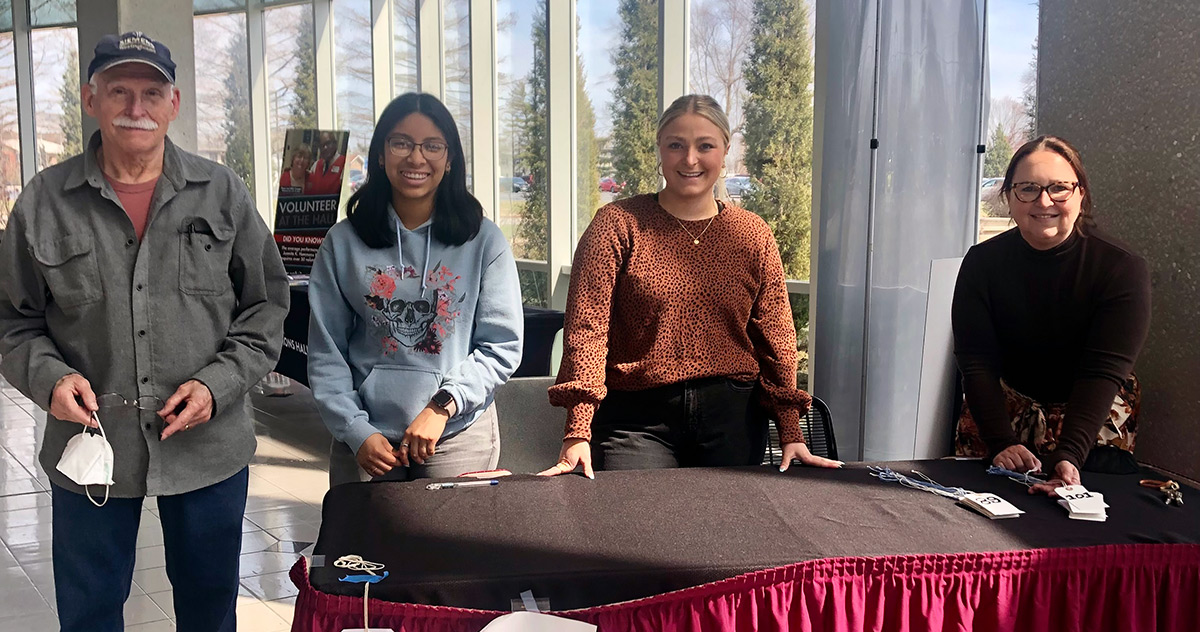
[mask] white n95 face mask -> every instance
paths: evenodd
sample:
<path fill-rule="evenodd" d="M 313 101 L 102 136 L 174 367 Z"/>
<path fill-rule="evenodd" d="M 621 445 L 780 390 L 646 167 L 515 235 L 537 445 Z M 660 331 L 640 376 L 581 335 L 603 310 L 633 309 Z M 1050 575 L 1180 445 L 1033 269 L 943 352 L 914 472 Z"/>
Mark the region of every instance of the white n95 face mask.
<path fill-rule="evenodd" d="M 60 472 L 79 485 L 83 486 L 90 501 L 98 507 L 105 505 L 109 496 L 109 486 L 114 484 L 112 477 L 114 458 L 113 450 L 107 439 L 97 415 L 94 411 L 91 418 L 96 422 L 99 434 L 88 433 L 89 428 L 85 426 L 82 432 L 69 440 L 56 467 Z M 105 485 L 104 502 L 97 502 L 86 487 L 90 485 Z"/>

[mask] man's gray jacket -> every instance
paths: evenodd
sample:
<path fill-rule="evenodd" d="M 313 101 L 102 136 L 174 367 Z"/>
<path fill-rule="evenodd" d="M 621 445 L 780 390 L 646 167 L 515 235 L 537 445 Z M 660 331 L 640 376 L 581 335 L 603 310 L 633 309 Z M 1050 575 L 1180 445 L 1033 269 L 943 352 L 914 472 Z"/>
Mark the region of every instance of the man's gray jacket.
<path fill-rule="evenodd" d="M 98 132 L 83 154 L 39 172 L 19 196 L 0 246 L 0 374 L 37 405 L 48 410 L 55 382 L 71 372 L 87 378 L 96 394 L 116 393 L 128 400 L 151 396 L 165 400 L 186 380 L 199 379 L 213 393 L 213 419 L 160 442 L 164 422 L 152 410 L 140 411 L 132 407 L 102 408 L 98 413 L 115 452 L 112 497 L 176 495 L 219 483 L 248 465 L 257 447 L 247 391 L 277 362 L 290 295 L 285 272 L 270 231 L 260 217 L 244 184 L 229 168 L 180 150 L 167 139 L 162 174 L 153 195 L 146 230 L 139 245 L 131 222 L 97 163 Z M 83 489 L 54 469 L 68 440 L 84 427 L 48 416 L 39 458 L 52 483 L 78 493 Z"/>

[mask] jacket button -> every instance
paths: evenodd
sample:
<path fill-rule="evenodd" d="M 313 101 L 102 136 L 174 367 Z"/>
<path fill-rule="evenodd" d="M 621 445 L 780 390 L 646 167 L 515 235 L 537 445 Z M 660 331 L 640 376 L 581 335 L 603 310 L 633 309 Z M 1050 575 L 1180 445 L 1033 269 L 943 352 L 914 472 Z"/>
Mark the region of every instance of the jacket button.
<path fill-rule="evenodd" d="M 146 331 L 144 330 L 139 330 L 138 332 L 138 336 L 140 337 L 144 337 L 146 335 Z"/>
<path fill-rule="evenodd" d="M 151 425 L 150 423 L 146 423 L 144 426 L 144 427 L 146 430 L 150 430 L 152 426 Z"/>
<path fill-rule="evenodd" d="M 144 377 L 142 378 L 141 379 L 141 383 L 145 384 L 148 383 L 149 379 L 148 377 Z"/>
<path fill-rule="evenodd" d="M 134 239 L 130 238 L 128 240 L 127 238 L 126 245 L 127 247 L 131 247 L 134 243 Z"/>
<path fill-rule="evenodd" d="M 211 244 L 206 244 L 205 246 L 205 250 L 207 251 L 211 251 L 212 247 Z"/>
<path fill-rule="evenodd" d="M 138 291 L 142 291 L 144 286 L 141 283 L 137 284 L 135 289 Z"/>

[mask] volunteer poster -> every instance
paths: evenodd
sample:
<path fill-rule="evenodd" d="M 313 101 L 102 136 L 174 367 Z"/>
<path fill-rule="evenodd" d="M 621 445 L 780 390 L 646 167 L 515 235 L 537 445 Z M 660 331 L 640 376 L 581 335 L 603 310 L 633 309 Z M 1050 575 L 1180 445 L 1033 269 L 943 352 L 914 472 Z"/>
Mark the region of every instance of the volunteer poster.
<path fill-rule="evenodd" d="M 326 233 L 338 220 L 338 206 L 346 169 L 346 155 L 349 133 L 345 131 L 333 131 L 310 129 L 293 129 L 286 131 L 274 229 L 275 239 L 285 266 L 290 273 L 307 274 Z"/>

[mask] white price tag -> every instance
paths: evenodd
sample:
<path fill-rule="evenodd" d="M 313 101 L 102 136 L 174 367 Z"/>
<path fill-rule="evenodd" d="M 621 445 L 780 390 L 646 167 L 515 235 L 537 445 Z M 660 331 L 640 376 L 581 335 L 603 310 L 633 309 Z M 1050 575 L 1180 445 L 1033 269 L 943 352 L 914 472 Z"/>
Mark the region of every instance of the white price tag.
<path fill-rule="evenodd" d="M 1006 500 L 992 493 L 971 493 L 960 499 L 959 503 L 992 519 L 1011 518 L 1017 517 L 1024 513 Z"/>
<path fill-rule="evenodd" d="M 1069 518 L 1073 519 L 1104 522 L 1107 518 L 1106 511 L 1107 505 L 1104 501 L 1103 494 L 1089 491 L 1081 485 L 1067 485 L 1056 489 L 1055 494 L 1060 497 L 1059 504 L 1068 510 Z"/>
<path fill-rule="evenodd" d="M 1103 495 L 1097 492 L 1090 492 L 1081 485 L 1069 485 L 1056 489 L 1056 494 L 1067 503 L 1072 511 L 1078 513 L 1101 513 L 1107 506 L 1103 499 Z"/>

